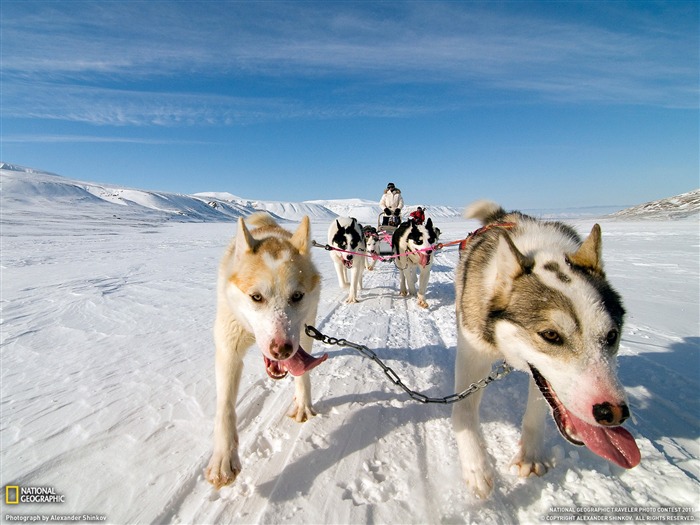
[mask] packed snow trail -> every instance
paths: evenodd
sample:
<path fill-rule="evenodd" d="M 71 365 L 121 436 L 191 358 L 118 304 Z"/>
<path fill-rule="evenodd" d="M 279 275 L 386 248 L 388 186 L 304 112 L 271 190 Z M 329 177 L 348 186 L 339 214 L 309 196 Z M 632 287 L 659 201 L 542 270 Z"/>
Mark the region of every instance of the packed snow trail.
<path fill-rule="evenodd" d="M 2 223 L 2 484 L 51 487 L 67 497 L 65 504 L 4 506 L 3 522 L 8 514 L 100 514 L 112 523 L 541 523 L 553 507 L 664 506 L 696 507 L 700 490 L 698 402 L 698 229 L 693 221 L 642 223 L 602 222 L 607 276 L 621 293 L 628 311 L 620 355 L 620 375 L 629 395 L 635 419 L 628 424 L 642 451 L 642 464 L 626 472 L 585 450 L 567 444 L 548 420 L 547 442 L 554 467 L 542 478 L 521 479 L 509 473 L 509 462 L 517 448 L 528 380 L 524 373 L 514 373 L 487 388 L 481 410 L 487 447 L 495 462 L 497 488 L 488 502 L 471 499 L 462 480 L 450 420 L 451 406 L 418 404 L 386 379 L 381 369 L 354 350 L 315 343 L 310 353 L 329 352 L 329 359 L 312 372 L 312 395 L 318 416 L 301 425 L 286 417 L 294 393 L 291 378 L 273 382 L 266 375 L 260 351 L 253 346 L 246 357 L 238 404 L 242 472 L 234 483 L 217 491 L 201 475 L 211 453 L 215 397 L 212 323 L 214 319 L 216 267 L 235 229 L 235 224 L 158 224 L 145 215 L 127 220 L 95 219 L 71 211 L 45 220 L 26 211 Z M 453 393 L 455 344 L 453 275 L 458 253 L 453 249 L 438 254 L 427 290 L 428 309 L 418 308 L 414 298 L 399 297 L 397 269 L 385 262 L 366 274 L 359 304 L 345 305 L 346 290 L 340 290 L 327 252 L 313 252 L 324 282 L 316 325 L 323 333 L 369 346 L 410 387 L 434 398 Z M 443 241 L 460 238 L 477 225 L 466 221 L 440 223 Z M 313 223 L 315 239 L 324 240 L 327 223 Z M 591 221 L 573 222 L 584 233 L 590 230 Z"/>

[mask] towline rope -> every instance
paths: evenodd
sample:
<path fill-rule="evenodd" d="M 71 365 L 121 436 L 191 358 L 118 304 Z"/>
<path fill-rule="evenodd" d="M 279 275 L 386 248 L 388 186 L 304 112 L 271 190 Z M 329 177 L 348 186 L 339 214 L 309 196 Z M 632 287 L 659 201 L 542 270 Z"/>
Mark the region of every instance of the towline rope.
<path fill-rule="evenodd" d="M 469 233 L 465 238 L 443 243 L 438 243 L 418 250 L 384 256 L 375 253 L 355 252 L 341 249 L 328 244 L 321 244 L 314 240 L 312 242 L 313 247 L 323 248 L 327 251 L 336 251 L 347 254 L 371 258 L 382 262 L 386 262 L 401 257 L 424 252 L 442 250 L 442 249 L 458 245 L 461 251 L 474 238 L 487 231 L 494 228 L 501 228 L 509 230 L 517 225 L 513 222 L 498 222 L 488 224 Z"/>
<path fill-rule="evenodd" d="M 384 256 L 374 253 L 360 252 L 356 252 L 345 250 L 326 244 L 325 245 L 313 240 L 311 244 L 315 247 L 323 248 L 327 251 L 336 251 L 342 253 L 346 253 L 355 256 L 368 257 L 382 262 L 386 262 L 399 257 L 430 251 L 434 251 L 441 248 L 443 245 L 432 245 L 418 250 Z"/>
<path fill-rule="evenodd" d="M 352 348 L 356 350 L 366 357 L 377 363 L 382 369 L 391 382 L 403 389 L 412 399 L 422 403 L 450 404 L 455 403 L 484 388 L 493 381 L 501 379 L 510 373 L 512 369 L 504 360 L 485 378 L 473 383 L 462 392 L 452 394 L 441 398 L 429 397 L 424 394 L 412 390 L 405 385 L 393 369 L 386 365 L 382 360 L 377 357 L 376 353 L 365 346 L 350 342 L 345 339 L 339 339 L 325 335 L 312 325 L 305 325 L 305 332 L 308 336 L 325 344 Z"/>

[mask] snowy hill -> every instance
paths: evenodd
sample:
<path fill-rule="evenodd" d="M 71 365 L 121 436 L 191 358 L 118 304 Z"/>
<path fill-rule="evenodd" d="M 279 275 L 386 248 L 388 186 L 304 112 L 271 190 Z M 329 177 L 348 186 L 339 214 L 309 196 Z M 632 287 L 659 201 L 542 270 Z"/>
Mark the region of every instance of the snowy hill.
<path fill-rule="evenodd" d="M 121 220 L 161 222 L 174 219 L 180 221 L 211 221 L 232 220 L 240 216 L 250 214 L 255 210 L 232 203 L 213 208 L 206 200 L 186 195 L 118 187 L 113 185 L 79 181 L 43 171 L 2 163 L 0 167 L 0 181 L 2 185 L 2 203 L 4 209 L 11 209 L 17 213 L 22 213 L 49 216 L 61 216 L 111 218 Z"/>
<path fill-rule="evenodd" d="M 380 212 L 378 203 L 359 199 L 312 201 L 297 203 L 271 201 L 249 200 L 226 192 L 205 192 L 188 195 L 124 188 L 113 185 L 79 181 L 43 171 L 0 162 L 0 178 L 2 182 L 4 203 L 17 205 L 28 204 L 41 208 L 44 213 L 58 212 L 60 208 L 75 214 L 84 213 L 101 216 L 112 216 L 119 219 L 164 220 L 203 222 L 230 221 L 263 209 L 277 218 L 296 221 L 306 214 L 312 219 L 329 221 L 339 215 L 353 216 L 366 223 L 375 223 Z M 447 207 L 428 208 L 428 215 L 440 219 L 460 218 L 461 209 Z"/>
<path fill-rule="evenodd" d="M 610 215 L 614 218 L 636 220 L 639 219 L 651 219 L 655 220 L 670 219 L 683 219 L 700 215 L 700 188 L 680 195 L 650 202 L 622 210 Z"/>

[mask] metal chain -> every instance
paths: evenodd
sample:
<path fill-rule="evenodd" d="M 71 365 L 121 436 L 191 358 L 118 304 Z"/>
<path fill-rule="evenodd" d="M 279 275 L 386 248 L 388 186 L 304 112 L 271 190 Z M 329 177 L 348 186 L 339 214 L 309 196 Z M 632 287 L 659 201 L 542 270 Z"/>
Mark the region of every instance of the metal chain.
<path fill-rule="evenodd" d="M 382 369 L 391 382 L 403 389 L 411 398 L 422 403 L 428 403 L 451 404 L 462 400 L 479 390 L 484 389 L 489 383 L 502 378 L 509 374 L 513 370 L 504 360 L 485 378 L 473 383 L 462 392 L 453 394 L 440 398 L 429 397 L 423 394 L 409 389 L 401 380 L 394 370 L 388 366 L 369 348 L 346 340 L 325 335 L 313 326 L 306 325 L 305 329 L 306 335 L 326 344 L 352 348 L 356 350 L 366 357 L 377 363 Z"/>

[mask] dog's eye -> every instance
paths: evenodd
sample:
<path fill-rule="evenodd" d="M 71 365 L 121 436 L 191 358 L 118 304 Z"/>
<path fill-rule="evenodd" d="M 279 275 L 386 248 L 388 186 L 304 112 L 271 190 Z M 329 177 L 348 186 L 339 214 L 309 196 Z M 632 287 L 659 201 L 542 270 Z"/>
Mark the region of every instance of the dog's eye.
<path fill-rule="evenodd" d="M 619 333 L 617 329 L 612 329 L 607 333 L 606 338 L 606 345 L 611 346 L 615 345 L 618 339 Z"/>
<path fill-rule="evenodd" d="M 254 293 L 250 295 L 251 300 L 257 303 L 263 302 L 263 296 L 259 293 Z"/>
<path fill-rule="evenodd" d="M 294 303 L 300 302 L 303 298 L 304 297 L 304 293 L 299 291 L 295 292 L 294 292 L 291 297 L 291 302 Z"/>
<path fill-rule="evenodd" d="M 563 342 L 563 340 L 559 333 L 554 330 L 548 329 L 539 332 L 540 337 L 541 337 L 547 342 L 551 344 L 557 345 L 561 345 Z"/>

